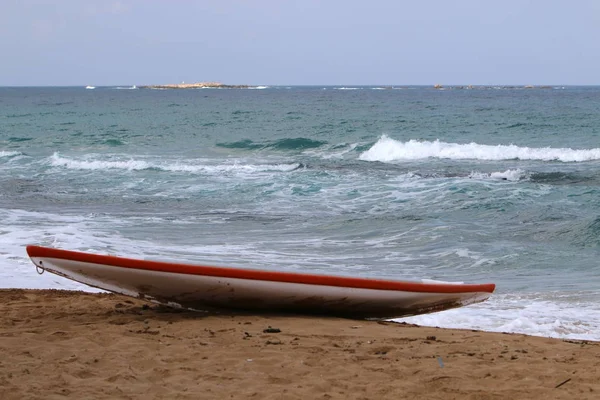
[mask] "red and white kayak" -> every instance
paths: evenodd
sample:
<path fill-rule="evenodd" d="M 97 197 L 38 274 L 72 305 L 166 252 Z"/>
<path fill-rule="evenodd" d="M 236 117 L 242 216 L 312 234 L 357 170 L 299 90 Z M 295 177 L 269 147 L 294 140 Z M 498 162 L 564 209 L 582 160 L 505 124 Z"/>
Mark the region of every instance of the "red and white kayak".
<path fill-rule="evenodd" d="M 495 288 L 495 284 L 475 284 L 429 283 L 361 278 L 196 265 L 135 259 L 63 250 L 37 246 L 27 246 L 27 253 L 40 272 L 47 271 L 90 286 L 163 304 L 197 310 L 224 309 L 257 310 L 265 312 L 283 311 L 296 313 L 329 315 L 353 318 L 386 319 L 444 310 L 483 301 L 489 297 Z"/>

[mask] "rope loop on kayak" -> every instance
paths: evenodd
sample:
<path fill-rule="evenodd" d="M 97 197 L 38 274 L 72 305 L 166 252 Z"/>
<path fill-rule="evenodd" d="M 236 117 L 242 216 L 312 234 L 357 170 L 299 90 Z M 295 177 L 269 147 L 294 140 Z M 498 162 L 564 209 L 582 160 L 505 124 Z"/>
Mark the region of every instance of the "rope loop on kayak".
<path fill-rule="evenodd" d="M 45 269 L 43 267 L 43 262 L 41 261 L 39 261 L 39 265 L 36 265 L 36 272 L 40 275 L 42 275 L 45 271 Z"/>

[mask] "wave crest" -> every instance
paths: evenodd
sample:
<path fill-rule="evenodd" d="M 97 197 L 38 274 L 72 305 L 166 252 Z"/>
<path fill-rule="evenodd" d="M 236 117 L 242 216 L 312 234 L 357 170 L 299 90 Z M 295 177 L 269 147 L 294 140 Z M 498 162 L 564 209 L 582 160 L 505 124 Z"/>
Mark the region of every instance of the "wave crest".
<path fill-rule="evenodd" d="M 574 162 L 600 160 L 600 148 L 577 150 L 569 148 L 539 148 L 521 147 L 514 145 L 483 145 L 475 143 L 463 144 L 442 142 L 438 140 L 434 141 L 425 141 L 411 140 L 403 142 L 392 139 L 384 134 L 371 148 L 360 155 L 359 159 L 366 161 L 372 161 L 389 162 L 407 160 L 414 160 L 430 158 L 451 159 L 459 160 L 470 159 L 494 161 L 507 160 L 528 160 Z"/>
<path fill-rule="evenodd" d="M 302 163 L 276 164 L 246 164 L 240 163 L 212 165 L 208 164 L 200 164 L 196 162 L 187 163 L 183 163 L 179 161 L 167 162 L 159 162 L 155 163 L 146 161 L 130 159 L 131 160 L 76 160 L 60 156 L 57 152 L 50 157 L 50 165 L 56 167 L 60 167 L 77 170 L 122 170 L 133 171 L 152 170 L 170 172 L 179 172 L 184 173 L 217 175 L 225 173 L 249 173 L 272 172 L 289 172 L 303 167 Z"/>
<path fill-rule="evenodd" d="M 11 157 L 19 155 L 23 154 L 22 153 L 17 151 L 0 151 L 0 157 Z"/>

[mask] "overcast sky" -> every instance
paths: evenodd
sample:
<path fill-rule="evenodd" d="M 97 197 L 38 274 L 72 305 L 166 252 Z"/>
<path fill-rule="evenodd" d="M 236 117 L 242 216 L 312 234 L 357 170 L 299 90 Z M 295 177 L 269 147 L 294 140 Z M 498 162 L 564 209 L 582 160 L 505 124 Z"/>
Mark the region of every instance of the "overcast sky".
<path fill-rule="evenodd" d="M 27 85 L 132 85 L 205 81 L 218 81 L 231 84 L 276 85 L 375 84 L 600 84 L 600 0 L 243 0 L 0 0 L 0 86 Z"/>

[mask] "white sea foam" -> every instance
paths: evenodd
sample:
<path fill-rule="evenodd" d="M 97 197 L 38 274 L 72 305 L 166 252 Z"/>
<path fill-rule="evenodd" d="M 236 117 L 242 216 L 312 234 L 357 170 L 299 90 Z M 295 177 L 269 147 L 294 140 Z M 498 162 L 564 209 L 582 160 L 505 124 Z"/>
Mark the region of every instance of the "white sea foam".
<path fill-rule="evenodd" d="M 550 298 L 551 293 L 521 295 L 511 294 L 494 294 L 485 302 L 468 306 L 463 308 L 406 318 L 396 320 L 420 325 L 464 329 L 477 329 L 495 332 L 506 332 L 567 339 L 594 340 L 600 340 L 600 307 L 597 302 L 583 302 L 574 300 L 578 294 L 562 295 L 556 293 L 554 298 Z M 585 294 L 579 294 L 582 298 Z"/>
<path fill-rule="evenodd" d="M 421 279 L 422 283 L 429 284 L 444 284 L 461 285 L 465 283 L 463 282 L 446 281 L 431 279 L 427 279 L 423 278 L 425 279 Z"/>
<path fill-rule="evenodd" d="M 489 179 L 513 181 L 518 181 L 527 177 L 528 173 L 526 171 L 519 169 L 509 169 L 503 172 L 497 172 L 487 173 L 472 171 L 468 178 L 475 179 Z"/>
<path fill-rule="evenodd" d="M 292 171 L 300 167 L 300 163 L 280 164 L 249 164 L 237 161 L 232 163 L 214 165 L 202 160 L 191 160 L 184 162 L 173 160 L 155 162 L 131 159 L 125 160 L 99 160 L 89 157 L 82 159 L 74 159 L 61 156 L 56 152 L 49 159 L 50 166 L 59 167 L 63 167 L 68 169 L 81 170 L 108 170 L 115 169 L 119 170 L 136 171 L 152 169 L 173 172 L 181 172 L 205 174 L 240 173 L 281 172 L 285 172 Z"/>
<path fill-rule="evenodd" d="M 300 167 L 300 163 L 286 164 L 264 164 L 260 165 L 254 164 L 241 164 L 236 163 L 232 164 L 212 165 L 196 165 L 172 164 L 155 167 L 164 171 L 179 172 L 202 173 L 220 174 L 227 173 L 248 173 L 271 172 L 287 172 L 292 171 Z"/>
<path fill-rule="evenodd" d="M 442 142 L 438 140 L 434 141 L 428 141 L 410 140 L 406 142 L 397 141 L 384 134 L 371 148 L 360 155 L 360 159 L 366 161 L 392 162 L 396 161 L 432 158 L 463 160 L 471 159 L 482 160 L 528 160 L 574 162 L 600 160 L 600 148 L 577 150 L 569 148 L 539 148 L 521 147 L 514 145 L 483 145 L 474 143 L 464 144 Z"/>
<path fill-rule="evenodd" d="M 17 151 L 0 151 L 0 157 L 10 157 L 18 155 L 22 154 L 21 153 Z"/>
<path fill-rule="evenodd" d="M 303 151 L 303 154 L 311 156 L 318 156 L 324 159 L 336 159 L 343 158 L 347 154 L 352 153 L 358 145 L 358 143 L 353 143 L 351 144 L 344 144 L 336 145 L 335 147 L 331 146 L 327 146 L 319 149 L 312 149 Z"/>
<path fill-rule="evenodd" d="M 490 175 L 491 178 L 512 181 L 517 181 L 521 179 L 525 176 L 526 176 L 526 172 L 520 169 L 510 169 L 503 172 L 492 172 Z"/>
<path fill-rule="evenodd" d="M 70 216 L 28 211 L 0 209 L 0 218 L 3 222 L 0 232 L 0 288 L 47 288 L 94 291 L 96 290 L 85 285 L 68 280 L 49 273 L 38 275 L 35 268 L 27 256 L 25 249 L 27 245 L 32 244 L 79 249 L 87 249 L 94 245 L 102 248 L 107 246 L 107 242 L 91 233 L 95 224 L 92 219 L 80 216 Z"/>
<path fill-rule="evenodd" d="M 132 171 L 133 170 L 142 170 L 151 168 L 151 164 L 144 161 L 129 160 L 121 161 L 91 160 L 76 160 L 63 157 L 56 153 L 54 153 L 50 158 L 50 165 L 57 167 L 65 167 L 69 169 L 90 170 L 121 169 Z"/>

